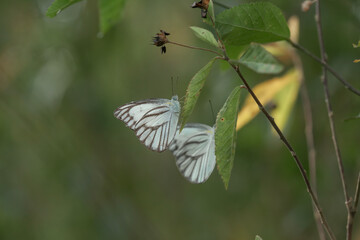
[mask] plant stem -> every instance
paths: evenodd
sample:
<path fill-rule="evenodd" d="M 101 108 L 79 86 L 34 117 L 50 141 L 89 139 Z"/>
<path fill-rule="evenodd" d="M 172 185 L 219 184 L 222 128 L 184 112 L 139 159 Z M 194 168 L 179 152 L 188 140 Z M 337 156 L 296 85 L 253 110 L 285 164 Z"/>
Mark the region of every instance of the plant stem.
<path fill-rule="evenodd" d="M 307 176 L 306 171 L 298 158 L 296 153 L 288 141 L 279 128 L 275 122 L 273 117 L 268 113 L 252 90 L 243 76 L 240 71 L 238 66 L 235 65 L 230 62 L 229 59 L 225 59 L 229 63 L 239 76 L 246 87 L 248 91 L 259 107 L 259 108 L 264 114 L 271 124 L 280 137 L 280 138 L 286 146 L 290 152 L 299 170 L 306 185 L 307 190 L 309 193 L 313 203 L 320 217 L 322 223 L 328 235 L 331 240 L 335 240 L 336 239 L 329 226 L 323 214 L 314 191 L 313 191 L 308 177 Z"/>
<path fill-rule="evenodd" d="M 352 204 L 348 194 L 344 173 L 344 168 L 340 150 L 337 141 L 335 126 L 333 118 L 333 112 L 332 107 L 330 101 L 330 96 L 328 87 L 327 74 L 327 69 L 323 64 L 322 71 L 322 76 L 321 78 L 324 90 L 325 96 L 325 101 L 327 109 L 330 126 L 332 138 L 333 143 L 337 159 L 338 166 L 340 174 L 345 201 L 345 205 L 348 213 L 346 229 L 347 229 L 346 239 L 351 240 L 352 234 L 352 226 L 353 218 L 351 212 Z M 326 63 L 327 62 L 325 49 L 324 44 L 322 28 L 321 24 L 320 1 L 321 0 L 317 0 L 315 4 L 315 12 L 316 10 L 315 18 L 317 29 L 320 48 L 321 56 L 321 62 Z"/>
<path fill-rule="evenodd" d="M 170 41 L 166 42 L 169 44 L 173 44 L 179 46 L 188 48 L 193 49 L 200 50 L 204 51 L 211 52 L 221 57 L 224 57 L 221 54 L 217 52 L 210 49 L 203 48 L 199 47 L 191 46 L 178 43 Z"/>
<path fill-rule="evenodd" d="M 303 66 L 300 58 L 295 49 L 291 49 L 292 62 L 293 62 L 295 68 L 299 71 L 300 75 L 301 88 L 300 90 L 303 108 L 304 113 L 305 127 L 305 132 L 308 154 L 310 182 L 315 195 L 318 199 L 317 189 L 316 164 L 316 153 L 314 141 L 313 126 L 313 120 L 310 100 L 306 86 L 303 74 Z M 322 225 L 320 216 L 317 211 L 313 203 L 313 212 L 320 240 L 326 240 L 326 236 Z"/>
<path fill-rule="evenodd" d="M 320 63 L 321 64 L 336 78 L 344 85 L 344 87 L 359 96 L 360 96 L 360 91 L 355 88 L 338 74 L 338 73 L 325 62 L 320 59 L 307 49 L 302 46 L 301 45 L 294 42 L 290 39 L 285 40 L 290 43 L 293 47 L 301 51 Z M 230 7 L 221 3 L 214 1 L 214 4 L 216 4 L 224 8 L 228 9 L 232 7 Z"/>
<path fill-rule="evenodd" d="M 354 209 L 353 209 L 356 213 L 357 209 L 359 200 L 360 190 L 360 172 L 359 172 L 357 181 L 355 194 L 354 199 Z"/>
<path fill-rule="evenodd" d="M 307 49 L 300 45 L 288 39 L 289 40 L 285 40 L 295 48 L 301 51 L 315 60 L 320 63 L 324 67 L 337 79 L 344 85 L 344 87 L 359 96 L 360 96 L 360 91 L 355 88 L 338 74 L 332 67 L 328 65 L 326 61 L 324 61 L 315 55 Z"/>

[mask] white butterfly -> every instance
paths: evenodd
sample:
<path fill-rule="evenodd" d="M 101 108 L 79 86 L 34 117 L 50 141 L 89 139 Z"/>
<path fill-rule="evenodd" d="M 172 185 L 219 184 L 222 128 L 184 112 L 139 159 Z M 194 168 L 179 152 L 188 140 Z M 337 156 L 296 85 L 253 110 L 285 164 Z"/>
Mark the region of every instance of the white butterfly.
<path fill-rule="evenodd" d="M 124 122 L 126 126 L 135 131 L 137 136 L 141 142 L 145 144 L 145 146 L 152 150 L 160 152 L 166 150 L 174 138 L 177 128 L 180 111 L 180 106 L 177 96 L 173 96 L 171 100 L 167 99 L 150 99 L 138 101 L 134 101 L 119 107 L 114 111 L 114 116 Z"/>
<path fill-rule="evenodd" d="M 176 135 L 173 141 L 169 146 L 169 150 L 172 151 L 176 159 L 176 164 L 181 174 L 189 181 L 193 183 L 203 183 L 209 178 L 216 164 L 215 149 L 214 128 L 203 124 L 195 123 L 190 123 L 185 125 L 182 131 Z"/>

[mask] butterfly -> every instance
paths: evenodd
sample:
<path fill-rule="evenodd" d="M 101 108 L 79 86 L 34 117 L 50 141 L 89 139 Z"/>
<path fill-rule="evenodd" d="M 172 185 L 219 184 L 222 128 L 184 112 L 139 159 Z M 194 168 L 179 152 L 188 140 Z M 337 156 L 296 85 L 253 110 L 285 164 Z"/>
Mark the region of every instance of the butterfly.
<path fill-rule="evenodd" d="M 173 140 L 176 133 L 180 111 L 180 104 L 176 95 L 169 99 L 150 99 L 138 101 L 134 101 L 119 107 L 114 112 L 114 116 L 124 122 L 126 126 L 135 131 L 136 135 L 145 146 L 154 151 L 161 152 L 165 151 Z"/>
<path fill-rule="evenodd" d="M 176 164 L 181 174 L 189 181 L 193 183 L 203 183 L 209 178 L 216 164 L 215 149 L 214 128 L 200 123 L 188 123 L 179 134 L 179 129 L 178 127 L 177 134 L 169 147 L 176 159 Z"/>

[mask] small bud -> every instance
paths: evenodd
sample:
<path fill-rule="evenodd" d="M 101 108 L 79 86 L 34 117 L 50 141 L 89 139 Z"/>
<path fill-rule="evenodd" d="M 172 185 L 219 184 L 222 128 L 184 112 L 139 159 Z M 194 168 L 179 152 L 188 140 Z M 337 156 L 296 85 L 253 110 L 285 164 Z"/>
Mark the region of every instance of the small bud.
<path fill-rule="evenodd" d="M 206 18 L 207 14 L 207 10 L 209 5 L 209 0 L 202 0 L 198 2 L 194 2 L 191 7 L 194 8 L 201 8 L 201 14 L 202 18 Z"/>
<path fill-rule="evenodd" d="M 166 53 L 166 47 L 164 45 L 169 42 L 166 36 L 170 35 L 170 33 L 168 33 L 162 30 L 161 29 L 159 34 L 158 32 L 154 38 L 153 36 L 153 45 L 158 46 L 158 47 L 162 46 L 161 51 L 161 53 Z"/>
<path fill-rule="evenodd" d="M 303 2 L 301 6 L 303 12 L 307 12 L 310 8 L 313 3 L 315 3 L 316 0 L 310 1 L 311 0 L 307 0 Z"/>

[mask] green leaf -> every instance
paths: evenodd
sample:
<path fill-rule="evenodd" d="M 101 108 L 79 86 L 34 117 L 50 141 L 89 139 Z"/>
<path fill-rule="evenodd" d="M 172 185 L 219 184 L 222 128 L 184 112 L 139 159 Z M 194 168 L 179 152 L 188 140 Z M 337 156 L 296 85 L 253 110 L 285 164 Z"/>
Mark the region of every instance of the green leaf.
<path fill-rule="evenodd" d="M 271 54 L 258 44 L 251 44 L 250 46 L 237 62 L 238 62 L 253 70 L 258 73 L 267 74 L 276 74 L 282 71 L 283 69 L 283 65 L 278 62 Z"/>
<path fill-rule="evenodd" d="M 353 120 L 360 119 L 360 112 L 357 116 L 351 117 L 344 120 L 344 121 L 348 121 Z"/>
<path fill-rule="evenodd" d="M 75 3 L 82 1 L 83 0 L 55 0 L 48 9 L 46 13 L 46 16 L 51 17 L 51 18 L 54 17 L 61 12 L 61 11 Z"/>
<path fill-rule="evenodd" d="M 217 58 L 214 58 L 196 73 L 189 83 L 186 93 L 184 104 L 182 108 L 180 123 L 181 121 L 181 129 L 180 127 L 181 131 L 185 125 L 195 106 L 202 89 L 205 83 L 205 81 L 210 71 L 212 66 L 216 59 Z"/>
<path fill-rule="evenodd" d="M 193 26 L 189 27 L 194 31 L 195 36 L 202 40 L 203 41 L 208 43 L 218 48 L 219 46 L 219 45 L 213 34 L 208 30 L 199 27 Z"/>
<path fill-rule="evenodd" d="M 226 51 L 229 58 L 235 60 L 240 58 L 241 54 L 243 54 L 244 50 L 245 50 L 250 46 L 247 44 L 245 45 L 236 46 L 232 45 L 225 45 Z M 221 61 L 220 65 L 221 69 L 222 70 L 226 70 L 230 68 L 230 64 L 226 61 Z"/>
<path fill-rule="evenodd" d="M 214 9 L 213 2 L 214 1 L 210 0 L 209 3 L 207 11 L 207 16 L 204 20 L 204 22 L 212 26 L 214 21 L 215 24 L 215 18 Z M 212 19 L 212 20 L 210 19 L 211 17 Z"/>
<path fill-rule="evenodd" d="M 260 236 L 256 235 L 255 240 L 262 240 L 262 238 Z"/>
<path fill-rule="evenodd" d="M 244 51 L 249 48 L 249 45 L 247 44 L 245 45 L 225 45 L 227 54 L 230 59 L 234 59 L 235 60 L 240 58 L 241 54 L 243 54 Z"/>
<path fill-rule="evenodd" d="M 126 0 L 99 0 L 100 28 L 101 34 L 103 35 L 120 20 L 121 16 Z"/>
<path fill-rule="evenodd" d="M 252 42 L 265 43 L 289 39 L 290 35 L 290 32 L 285 19 L 280 9 L 271 3 L 269 2 L 254 2 L 256 3 L 243 4 L 224 11 L 217 15 L 216 26 L 224 42 L 233 45 L 244 45 Z"/>
<path fill-rule="evenodd" d="M 215 152 L 218 169 L 220 175 L 224 183 L 226 190 L 228 187 L 229 182 L 235 154 L 236 140 L 236 122 L 239 105 L 240 92 L 240 88 L 238 85 L 232 92 L 219 112 L 217 116 L 215 134 Z"/>

